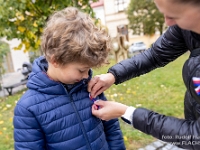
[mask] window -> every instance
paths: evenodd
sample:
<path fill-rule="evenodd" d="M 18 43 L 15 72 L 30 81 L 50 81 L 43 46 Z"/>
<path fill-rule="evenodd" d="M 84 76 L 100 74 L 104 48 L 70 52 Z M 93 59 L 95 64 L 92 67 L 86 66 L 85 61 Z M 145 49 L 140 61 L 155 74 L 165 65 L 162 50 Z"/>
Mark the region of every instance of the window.
<path fill-rule="evenodd" d="M 127 4 L 126 0 L 115 0 L 115 8 L 116 12 L 120 12 L 125 10 L 127 8 Z"/>

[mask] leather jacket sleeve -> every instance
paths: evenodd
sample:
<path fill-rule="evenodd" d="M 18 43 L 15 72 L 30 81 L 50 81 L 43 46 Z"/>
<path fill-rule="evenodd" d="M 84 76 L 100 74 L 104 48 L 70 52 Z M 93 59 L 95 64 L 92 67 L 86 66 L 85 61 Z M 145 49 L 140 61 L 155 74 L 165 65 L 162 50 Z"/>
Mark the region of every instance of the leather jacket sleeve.
<path fill-rule="evenodd" d="M 181 29 L 177 26 L 170 26 L 167 31 L 161 36 L 157 40 L 152 46 L 152 47 L 144 51 L 144 52 L 134 56 L 131 58 L 122 61 L 111 67 L 108 71 L 114 75 L 116 80 L 114 84 L 119 84 L 130 79 L 134 77 L 136 77 L 151 71 L 152 70 L 156 68 L 165 66 L 165 65 L 179 57 L 180 55 L 184 54 L 188 50 L 187 46 L 183 37 L 182 29 Z"/>
<path fill-rule="evenodd" d="M 170 142 L 170 143 L 182 148 L 187 149 L 199 150 L 200 148 L 200 118 L 194 121 L 192 121 L 184 119 L 180 119 L 168 116 L 162 115 L 144 108 L 137 108 L 133 114 L 133 127 L 147 134 L 149 134 L 163 141 Z"/>

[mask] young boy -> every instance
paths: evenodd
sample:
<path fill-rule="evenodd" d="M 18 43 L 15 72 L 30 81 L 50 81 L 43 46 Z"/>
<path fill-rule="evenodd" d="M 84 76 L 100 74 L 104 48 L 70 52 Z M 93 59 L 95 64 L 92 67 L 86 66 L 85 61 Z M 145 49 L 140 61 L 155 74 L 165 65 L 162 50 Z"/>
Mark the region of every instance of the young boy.
<path fill-rule="evenodd" d="M 90 68 L 99 67 L 106 62 L 107 55 L 110 49 L 110 39 L 105 31 L 97 28 L 89 17 L 75 8 L 71 7 L 55 13 L 51 16 L 44 30 L 42 38 L 42 49 L 45 56 L 40 57 L 34 61 L 32 72 L 29 76 L 29 79 L 27 84 L 28 90 L 17 103 L 14 113 L 14 130 L 15 150 L 29 149 L 40 150 L 105 150 L 121 150 L 125 149 L 122 133 L 117 118 L 109 121 L 103 121 L 95 117 L 91 113 L 91 108 L 93 101 L 91 100 L 87 91 L 87 84 L 92 76 L 92 72 Z M 98 98 L 104 100 L 106 99 L 102 93 Z"/>

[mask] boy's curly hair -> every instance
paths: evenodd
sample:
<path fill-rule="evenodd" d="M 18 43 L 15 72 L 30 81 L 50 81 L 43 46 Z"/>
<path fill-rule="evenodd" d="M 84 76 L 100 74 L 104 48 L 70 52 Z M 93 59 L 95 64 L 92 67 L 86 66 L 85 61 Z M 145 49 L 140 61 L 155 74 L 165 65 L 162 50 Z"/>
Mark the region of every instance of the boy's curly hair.
<path fill-rule="evenodd" d="M 92 19 L 86 14 L 73 7 L 69 7 L 59 11 L 55 12 L 48 20 L 42 36 L 42 42 L 41 46 L 47 60 L 47 61 L 51 61 L 53 59 L 59 64 L 63 66 L 68 63 L 75 62 L 84 63 L 82 64 L 87 64 L 92 67 L 99 67 L 105 63 L 107 63 L 107 57 L 111 48 L 111 41 L 106 30 L 101 29 L 96 27 Z"/>

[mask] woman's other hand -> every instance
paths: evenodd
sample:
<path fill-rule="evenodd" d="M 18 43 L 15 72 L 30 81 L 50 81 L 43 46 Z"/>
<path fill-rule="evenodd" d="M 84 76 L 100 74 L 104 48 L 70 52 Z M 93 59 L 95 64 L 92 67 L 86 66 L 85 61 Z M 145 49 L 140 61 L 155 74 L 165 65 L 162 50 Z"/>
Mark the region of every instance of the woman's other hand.
<path fill-rule="evenodd" d="M 109 73 L 105 74 L 97 75 L 90 80 L 88 84 L 88 92 L 90 92 L 90 95 L 94 98 L 98 95 L 105 91 L 107 89 L 113 84 L 114 84 L 115 80 L 115 78 L 113 74 Z"/>

